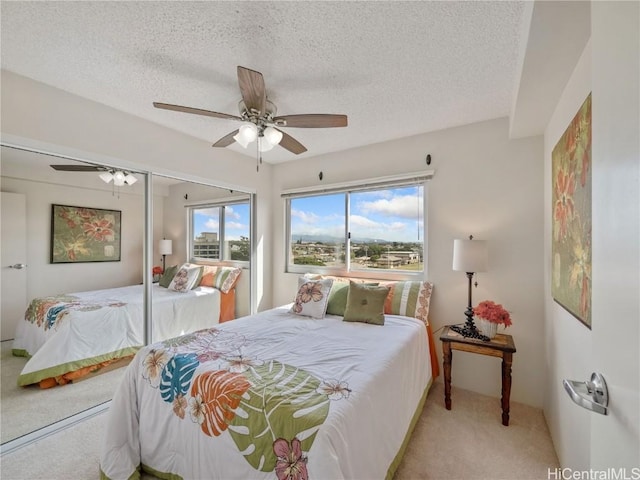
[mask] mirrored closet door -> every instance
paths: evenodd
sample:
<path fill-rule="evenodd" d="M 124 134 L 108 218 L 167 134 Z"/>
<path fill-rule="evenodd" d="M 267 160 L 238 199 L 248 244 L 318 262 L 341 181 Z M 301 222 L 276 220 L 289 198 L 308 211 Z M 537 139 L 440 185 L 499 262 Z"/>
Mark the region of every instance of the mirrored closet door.
<path fill-rule="evenodd" d="M 0 416 L 3 448 L 39 434 L 110 400 L 135 349 L 125 345 L 118 346 L 122 359 L 108 359 L 101 351 L 92 351 L 90 336 L 107 338 L 114 322 L 124 329 L 123 318 L 113 312 L 126 309 L 126 321 L 136 322 L 137 334 L 146 339 L 145 326 L 153 328 L 157 317 L 161 322 L 163 313 L 158 305 L 170 288 L 160 286 L 162 275 L 146 275 L 145 268 L 168 271 L 168 267 L 195 264 L 214 273 L 223 268 L 240 271 L 234 286 L 232 304 L 227 294 L 226 319 L 245 315 L 251 312 L 251 195 L 192 181 L 121 169 L 5 145 L 1 147 L 2 163 L 2 313 L 0 332 L 2 336 Z M 221 305 L 214 303 L 214 312 L 203 315 L 201 327 L 214 326 L 222 317 Z M 145 227 L 150 224 L 148 247 L 151 253 L 151 265 L 145 266 Z M 152 278 L 146 319 L 144 303 L 145 277 Z M 151 220 L 147 224 L 145 200 L 147 190 L 152 191 Z M 94 326 L 88 331 L 68 326 L 79 318 Z M 77 355 L 90 359 L 90 368 L 73 356 L 84 348 L 91 350 Z M 159 328 L 147 337 L 166 337 L 168 333 Z M 5 255 L 8 245 L 17 245 L 15 252 Z M 6 295 L 5 286 L 13 287 L 11 295 Z M 187 320 L 184 330 L 192 329 Z"/>
<path fill-rule="evenodd" d="M 3 444 L 105 402 L 109 400 L 124 371 L 122 363 L 106 361 L 104 349 L 96 352 L 87 351 L 82 329 L 69 328 L 68 320 L 84 308 L 89 321 L 108 322 L 108 315 L 99 321 L 98 313 L 116 309 L 113 304 L 127 301 L 142 319 L 143 296 L 141 288 L 143 267 L 145 173 L 119 170 L 40 153 L 2 146 L 2 260 L 1 377 L 1 439 Z M 135 285 L 130 291 L 103 297 L 86 297 L 87 293 Z M 94 366 L 88 366 L 83 358 L 91 358 Z M 9 285 L 12 291 L 8 296 L 5 287 Z"/>

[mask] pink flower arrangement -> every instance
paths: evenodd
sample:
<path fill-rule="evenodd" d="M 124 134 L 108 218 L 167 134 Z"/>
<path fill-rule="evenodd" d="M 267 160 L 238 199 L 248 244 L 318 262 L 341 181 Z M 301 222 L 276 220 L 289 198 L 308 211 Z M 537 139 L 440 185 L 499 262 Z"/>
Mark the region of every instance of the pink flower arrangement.
<path fill-rule="evenodd" d="M 487 301 L 480 302 L 473 310 L 475 316 L 486 320 L 492 323 L 503 324 L 506 328 L 512 324 L 509 312 L 505 310 L 503 306 L 492 301 L 486 300 Z"/>

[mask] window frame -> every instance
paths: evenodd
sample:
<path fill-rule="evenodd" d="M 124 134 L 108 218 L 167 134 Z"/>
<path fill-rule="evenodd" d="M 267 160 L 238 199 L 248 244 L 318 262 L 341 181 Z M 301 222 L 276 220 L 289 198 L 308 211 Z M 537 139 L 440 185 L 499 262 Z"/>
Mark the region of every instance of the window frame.
<path fill-rule="evenodd" d="M 313 188 L 301 189 L 295 189 L 282 192 L 285 224 L 284 261 L 284 272 L 296 274 L 311 273 L 359 278 L 402 279 L 418 279 L 427 278 L 428 272 L 428 245 L 427 241 L 428 209 L 428 184 L 435 172 L 428 171 L 398 176 L 379 178 Z M 353 193 L 411 186 L 423 186 L 423 226 L 422 230 L 423 246 L 423 269 L 419 271 L 388 269 L 353 269 L 350 256 L 351 246 L 350 229 L 350 194 Z M 345 205 L 344 209 L 345 221 L 344 243 L 345 247 L 345 262 L 343 267 L 324 267 L 309 265 L 298 265 L 293 263 L 291 227 L 291 200 L 297 198 L 314 197 L 336 193 L 345 193 Z"/>
<path fill-rule="evenodd" d="M 201 202 L 197 204 L 185 205 L 187 212 L 187 249 L 189 261 L 193 263 L 221 263 L 232 264 L 244 268 L 249 268 L 251 260 L 251 236 L 252 232 L 251 223 L 251 216 L 252 210 L 250 197 L 249 199 L 228 200 L 219 200 L 207 202 Z M 250 223 L 248 227 L 249 251 L 249 260 L 235 260 L 224 258 L 228 255 L 230 258 L 230 252 L 227 252 L 226 229 L 225 231 L 226 217 L 226 208 L 235 205 L 246 205 L 249 211 L 249 219 Z M 218 231 L 219 255 L 217 259 L 212 258 L 195 256 L 194 251 L 194 211 L 202 209 L 210 209 L 213 208 L 220 208 L 218 218 Z"/>

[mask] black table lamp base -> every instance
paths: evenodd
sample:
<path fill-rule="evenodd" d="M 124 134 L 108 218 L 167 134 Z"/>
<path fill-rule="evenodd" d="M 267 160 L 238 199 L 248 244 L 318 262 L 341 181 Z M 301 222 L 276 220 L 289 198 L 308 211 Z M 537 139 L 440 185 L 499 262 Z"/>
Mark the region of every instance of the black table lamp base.
<path fill-rule="evenodd" d="M 468 282 L 469 280 L 468 289 L 468 306 L 465 312 L 467 318 L 464 325 L 454 325 L 450 326 L 450 329 L 466 338 L 472 338 L 488 342 L 490 338 L 480 333 L 475 325 L 473 320 L 472 293 L 472 278 L 474 274 L 473 272 L 467 272 Z"/>

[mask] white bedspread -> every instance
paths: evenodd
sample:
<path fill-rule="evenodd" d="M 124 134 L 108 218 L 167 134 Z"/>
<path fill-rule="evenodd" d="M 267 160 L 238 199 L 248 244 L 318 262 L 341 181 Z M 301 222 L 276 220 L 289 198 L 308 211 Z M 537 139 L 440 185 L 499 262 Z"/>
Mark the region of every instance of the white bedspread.
<path fill-rule="evenodd" d="M 18 385 L 26 385 L 38 382 L 43 379 L 64 374 L 94 364 L 132 354 L 144 344 L 143 285 L 131 286 L 69 294 L 64 315 L 53 315 L 55 308 L 44 318 L 44 323 L 33 322 L 26 319 L 19 322 L 12 348 L 15 353 L 31 357 L 18 378 Z M 220 291 L 209 287 L 200 287 L 185 293 L 176 292 L 153 284 L 152 293 L 152 316 L 154 341 L 170 338 L 218 324 L 220 308 Z M 47 304 L 47 299 L 40 299 L 41 310 L 52 305 L 55 300 Z"/>
<path fill-rule="evenodd" d="M 430 356 L 424 323 L 413 318 L 385 315 L 385 326 L 341 321 L 342 317 L 328 316 L 322 319 L 313 319 L 290 314 L 286 306 L 222 324 L 215 328 L 146 347 L 137 353 L 113 399 L 108 413 L 107 430 L 101 457 L 101 471 L 109 479 L 128 479 L 141 464 L 147 470 L 179 476 L 184 479 L 278 479 L 288 471 L 293 479 L 313 479 L 384 479 L 402 445 L 414 415 L 431 382 Z"/>

